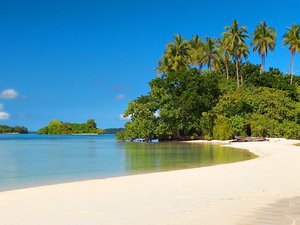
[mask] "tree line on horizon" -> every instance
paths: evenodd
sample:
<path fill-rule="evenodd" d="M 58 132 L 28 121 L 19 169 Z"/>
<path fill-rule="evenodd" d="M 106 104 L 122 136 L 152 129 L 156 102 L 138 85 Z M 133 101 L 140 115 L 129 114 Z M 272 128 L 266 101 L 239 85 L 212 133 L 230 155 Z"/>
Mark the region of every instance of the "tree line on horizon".
<path fill-rule="evenodd" d="M 250 44 L 254 52 L 258 53 L 261 58 L 261 65 L 255 65 L 245 60 L 250 53 L 250 47 L 245 42 L 249 38 L 246 26 L 240 26 L 235 19 L 230 26 L 226 26 L 221 38 L 214 38 L 206 37 L 205 40 L 196 35 L 189 41 L 176 34 L 173 42 L 169 42 L 156 68 L 158 73 L 154 79 L 149 82 L 151 90 L 147 95 L 143 95 L 130 102 L 123 115 L 131 120 L 125 124 L 125 131 L 118 133 L 117 139 L 129 139 L 142 138 L 148 140 L 157 138 L 161 140 L 210 139 L 229 139 L 237 135 L 300 138 L 300 80 L 298 76 L 294 76 L 294 60 L 295 54 L 300 52 L 300 26 L 295 24 L 288 28 L 283 37 L 283 45 L 289 47 L 291 58 L 289 73 L 285 74 L 274 67 L 265 72 L 265 62 L 269 52 L 274 51 L 276 44 L 276 30 L 262 21 L 255 29 Z"/>
<path fill-rule="evenodd" d="M 0 125 L 0 134 L 8 134 L 12 133 L 23 134 L 28 134 L 28 129 L 26 127 L 22 126 L 14 126 Z"/>

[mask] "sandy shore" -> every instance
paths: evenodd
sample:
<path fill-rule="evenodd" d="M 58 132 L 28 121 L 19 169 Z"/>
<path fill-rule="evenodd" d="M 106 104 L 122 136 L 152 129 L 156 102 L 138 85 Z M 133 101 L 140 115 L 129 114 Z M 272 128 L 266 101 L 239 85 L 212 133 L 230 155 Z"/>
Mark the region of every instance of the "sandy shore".
<path fill-rule="evenodd" d="M 253 225 L 257 224 L 264 225 L 300 224 L 300 147 L 293 146 L 296 141 L 273 139 L 269 142 L 251 143 L 234 143 L 228 145 L 247 149 L 261 157 L 256 159 L 242 162 L 201 168 L 166 172 L 70 183 L 37 187 L 12 191 L 0 192 L 0 224 L 7 225 L 114 225 L 232 225 Z"/>

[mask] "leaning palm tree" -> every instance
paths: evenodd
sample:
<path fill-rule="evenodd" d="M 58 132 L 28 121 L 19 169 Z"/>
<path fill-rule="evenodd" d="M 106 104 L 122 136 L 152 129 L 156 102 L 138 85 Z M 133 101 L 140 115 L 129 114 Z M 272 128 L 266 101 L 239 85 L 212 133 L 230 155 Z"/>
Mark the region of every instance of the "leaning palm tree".
<path fill-rule="evenodd" d="M 234 21 L 233 19 L 232 26 L 226 26 L 225 29 L 226 31 L 222 33 L 223 38 L 225 39 L 228 45 L 229 49 L 230 52 L 234 60 L 236 65 L 236 69 L 237 85 L 239 88 L 239 63 L 241 54 L 239 54 L 239 48 L 247 46 L 244 40 L 250 38 L 247 34 L 247 28 L 244 26 L 239 27 L 238 23 L 235 19 Z"/>
<path fill-rule="evenodd" d="M 261 57 L 262 60 L 260 74 L 264 73 L 265 60 L 267 56 L 268 51 L 274 51 L 276 43 L 276 34 L 275 29 L 267 26 L 265 22 L 260 22 L 258 26 L 256 26 L 253 36 L 253 41 L 252 39 L 251 44 L 253 47 L 253 52 L 259 51 L 258 52 L 258 53 Z"/>
<path fill-rule="evenodd" d="M 199 69 L 201 69 L 203 65 L 201 61 L 201 59 L 203 55 L 203 42 L 201 38 L 197 35 L 194 35 L 189 43 L 190 47 L 189 49 L 190 59 L 191 60 L 190 63 L 191 64 L 195 67 L 199 66 Z"/>
<path fill-rule="evenodd" d="M 181 68 L 188 68 L 189 66 L 190 59 L 189 48 L 189 43 L 187 40 L 183 40 L 180 34 L 174 36 L 174 42 L 170 42 L 167 44 L 167 48 L 164 53 L 159 62 L 157 67 L 155 67 L 155 70 L 159 70 L 157 75 L 165 74 L 166 72 L 177 71 Z"/>
<path fill-rule="evenodd" d="M 228 43 L 226 41 L 223 37 L 222 39 L 217 39 L 219 55 L 220 59 L 218 60 L 220 61 L 224 64 L 226 71 L 226 78 L 229 79 L 229 66 L 231 59 L 231 57 Z"/>
<path fill-rule="evenodd" d="M 205 65 L 206 63 L 208 70 L 212 70 L 213 67 L 216 71 L 218 64 L 218 57 L 217 44 L 216 39 L 212 38 L 206 37 L 206 41 L 203 46 L 203 55 L 201 59 L 201 62 Z"/>
<path fill-rule="evenodd" d="M 291 28 L 287 28 L 287 32 L 285 33 L 283 37 L 284 37 L 283 44 L 284 46 L 289 45 L 289 49 L 291 53 L 291 61 L 290 65 L 289 72 L 291 72 L 291 79 L 290 81 L 291 85 L 293 81 L 294 69 L 294 57 L 296 52 L 300 53 L 300 25 L 292 24 L 292 26 Z"/>

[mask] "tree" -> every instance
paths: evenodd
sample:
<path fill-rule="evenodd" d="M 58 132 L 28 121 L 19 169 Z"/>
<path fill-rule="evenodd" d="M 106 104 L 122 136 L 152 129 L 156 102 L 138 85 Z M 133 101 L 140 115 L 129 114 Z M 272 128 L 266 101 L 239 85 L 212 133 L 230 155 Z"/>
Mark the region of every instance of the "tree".
<path fill-rule="evenodd" d="M 238 23 L 235 19 L 234 21 L 233 19 L 232 26 L 226 26 L 225 29 L 226 31 L 221 34 L 229 46 L 229 50 L 232 56 L 235 61 L 236 67 L 236 71 L 237 85 L 239 88 L 239 79 L 240 81 L 239 74 L 239 63 L 242 59 L 241 57 L 245 56 L 246 51 L 248 46 L 246 44 L 244 40 L 250 38 L 247 34 L 247 28 L 244 26 L 239 27 Z"/>
<path fill-rule="evenodd" d="M 87 120 L 86 124 L 92 128 L 97 128 L 97 125 L 93 119 L 88 119 L 90 120 Z"/>
<path fill-rule="evenodd" d="M 177 71 L 182 68 L 189 68 L 190 56 L 189 52 L 190 46 L 188 41 L 187 40 L 183 40 L 182 36 L 179 34 L 178 35 L 174 35 L 174 42 L 170 42 L 167 44 L 167 48 L 164 53 L 164 54 L 159 62 L 159 66 L 154 69 L 158 70 L 158 75 L 163 74 L 167 72 Z"/>
<path fill-rule="evenodd" d="M 194 35 L 189 43 L 190 47 L 189 50 L 190 58 L 191 62 L 190 62 L 194 67 L 198 66 L 201 71 L 201 67 L 202 69 L 203 64 L 201 61 L 201 59 L 203 55 L 203 42 L 201 38 L 197 35 Z"/>
<path fill-rule="evenodd" d="M 248 45 L 245 44 L 247 43 L 241 43 L 238 47 L 237 52 L 236 50 L 236 55 L 238 59 L 239 60 L 235 61 L 239 63 L 238 64 L 236 63 L 236 70 L 239 71 L 239 64 L 242 64 L 242 60 L 247 58 L 247 57 L 249 54 L 249 49 Z M 244 74 L 240 73 L 240 79 L 242 85 L 243 83 L 243 75 Z"/>
<path fill-rule="evenodd" d="M 227 44 L 226 39 L 222 38 L 223 39 L 217 39 L 218 47 L 219 54 L 220 60 L 224 65 L 226 70 L 226 77 L 228 80 L 229 76 L 229 66 L 231 59 L 230 51 L 228 43 Z"/>
<path fill-rule="evenodd" d="M 218 55 L 219 55 L 217 50 L 216 39 L 212 38 L 206 37 L 206 41 L 203 46 L 203 55 L 201 59 L 201 61 L 202 63 L 207 65 L 208 70 L 210 70 L 211 71 L 213 67 L 216 71 L 218 67 Z"/>
<path fill-rule="evenodd" d="M 289 49 L 291 53 L 291 61 L 290 65 L 289 72 L 291 72 L 291 81 L 290 79 L 291 85 L 293 81 L 294 69 L 294 57 L 296 52 L 300 53 L 300 25 L 292 24 L 292 27 L 290 28 L 288 27 L 286 32 L 283 37 L 284 37 L 283 44 L 284 46 L 289 45 Z"/>
<path fill-rule="evenodd" d="M 265 22 L 260 22 L 258 26 L 256 26 L 253 36 L 253 41 L 252 39 L 251 44 L 253 47 L 253 52 L 257 51 L 261 58 L 262 59 L 261 66 L 260 75 L 263 71 L 264 73 L 265 60 L 269 51 L 274 51 L 276 43 L 276 34 L 275 29 L 267 26 Z"/>

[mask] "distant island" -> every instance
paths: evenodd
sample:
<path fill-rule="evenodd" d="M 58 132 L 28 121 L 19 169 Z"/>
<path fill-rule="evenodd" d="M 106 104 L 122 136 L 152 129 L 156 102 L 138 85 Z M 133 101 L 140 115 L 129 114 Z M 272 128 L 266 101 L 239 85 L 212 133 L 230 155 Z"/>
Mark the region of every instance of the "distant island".
<path fill-rule="evenodd" d="M 124 128 L 106 128 L 105 130 L 104 128 L 104 133 L 107 134 L 115 134 L 119 132 L 124 131 Z"/>
<path fill-rule="evenodd" d="M 89 119 L 86 123 L 81 123 L 83 124 L 78 123 L 74 123 L 64 122 L 56 120 L 52 120 L 48 125 L 38 130 L 38 134 L 87 134 L 103 134 L 104 130 L 97 128 L 97 125 L 93 119 Z"/>
<path fill-rule="evenodd" d="M 0 125 L 0 134 L 28 134 L 28 129 L 26 127 L 22 126 L 17 126 L 13 127 L 5 125 Z"/>

